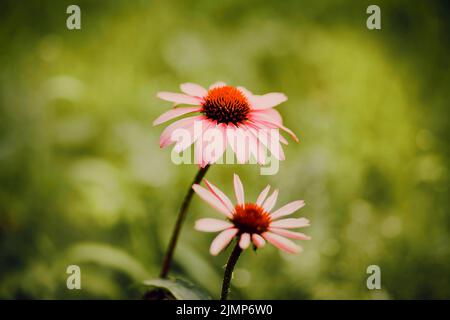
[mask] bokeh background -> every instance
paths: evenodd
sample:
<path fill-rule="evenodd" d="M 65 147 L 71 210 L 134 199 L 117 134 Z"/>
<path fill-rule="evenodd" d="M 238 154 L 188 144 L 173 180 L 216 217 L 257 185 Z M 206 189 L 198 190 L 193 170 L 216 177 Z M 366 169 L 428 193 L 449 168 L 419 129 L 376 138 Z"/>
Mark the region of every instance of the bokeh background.
<path fill-rule="evenodd" d="M 256 253 L 247 250 L 238 263 L 231 297 L 239 299 L 367 299 L 450 298 L 449 201 L 449 34 L 449 6 L 447 1 L 176 1 L 76 1 L 81 8 L 82 30 L 66 30 L 66 7 L 74 1 L 2 1 L 0 8 L 0 298 L 65 299 L 79 298 L 140 299 L 142 280 L 156 277 L 177 211 L 196 170 L 195 165 L 173 165 L 169 150 L 159 150 L 158 139 L 163 127 L 152 127 L 152 121 L 171 106 L 155 97 L 157 91 L 177 91 L 181 82 L 196 82 L 206 86 L 218 80 L 245 86 L 257 93 L 280 91 L 286 93 L 290 100 L 278 107 L 287 125 L 300 135 L 301 144 L 290 143 L 278 175 L 260 177 L 257 165 L 214 165 L 207 177 L 231 195 L 233 171 L 242 176 L 248 197 L 255 197 L 267 183 L 280 188 L 279 205 L 295 199 L 305 199 L 308 205 L 299 212 L 313 222 L 306 232 L 314 239 L 303 243 L 304 253 L 293 256 L 283 254 L 270 245 Z M 172 275 L 197 283 L 217 299 L 228 252 L 212 258 L 207 251 L 213 235 L 192 230 L 195 219 L 216 214 L 196 196 L 181 236 Z M 366 8 L 370 3 L 381 6 L 382 30 L 372 32 L 366 28 Z M 66 289 L 66 266 L 77 263 L 82 269 L 82 291 Z M 367 265 L 380 265 L 382 290 L 366 289 Z"/>

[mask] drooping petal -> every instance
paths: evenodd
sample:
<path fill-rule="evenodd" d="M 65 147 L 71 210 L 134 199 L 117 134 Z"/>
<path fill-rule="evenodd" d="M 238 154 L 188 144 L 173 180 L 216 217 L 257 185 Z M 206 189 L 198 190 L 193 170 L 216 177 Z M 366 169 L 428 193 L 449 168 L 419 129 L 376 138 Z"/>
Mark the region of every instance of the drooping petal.
<path fill-rule="evenodd" d="M 288 145 L 288 141 L 281 135 L 279 135 L 280 140 L 283 144 Z"/>
<path fill-rule="evenodd" d="M 303 207 L 306 203 L 302 200 L 298 200 L 287 204 L 277 210 L 271 214 L 271 219 L 274 220 L 279 218 L 283 216 L 289 215 Z"/>
<path fill-rule="evenodd" d="M 208 120 L 204 120 L 204 116 L 198 116 L 198 118 L 193 121 L 190 125 L 188 125 L 184 128 L 187 132 L 188 137 L 184 137 L 184 138 L 177 142 L 173 149 L 175 152 L 179 153 L 185 150 L 198 140 L 198 139 L 202 133 L 202 131 L 200 130 L 196 130 L 196 123 L 197 121 L 204 122 Z"/>
<path fill-rule="evenodd" d="M 235 236 L 237 234 L 238 230 L 239 229 L 233 228 L 232 229 L 228 229 L 223 231 L 215 238 L 211 244 L 210 249 L 210 253 L 215 256 L 227 246 Z"/>
<path fill-rule="evenodd" d="M 272 227 L 281 228 L 288 228 L 286 229 L 305 227 L 309 226 L 309 220 L 305 218 L 288 218 L 286 219 L 277 220 L 272 222 L 271 222 L 270 226 Z"/>
<path fill-rule="evenodd" d="M 194 155 L 195 163 L 199 165 L 200 167 L 204 168 L 207 164 L 203 159 L 203 144 L 201 141 L 201 139 L 198 139 L 200 140 L 196 142 L 194 146 Z"/>
<path fill-rule="evenodd" d="M 184 118 L 176 121 L 165 128 L 161 134 L 160 139 L 160 147 L 163 148 L 169 145 L 174 142 L 176 141 L 172 139 L 172 133 L 176 130 L 182 128 L 186 128 L 190 125 L 194 123 L 195 121 L 199 120 L 203 117 L 201 116 L 194 116 L 192 117 Z"/>
<path fill-rule="evenodd" d="M 239 149 L 242 149 L 240 143 L 239 133 L 234 125 L 235 124 L 231 124 L 227 126 L 226 132 L 227 138 L 227 142 L 230 146 L 232 150 L 236 155 L 237 161 L 240 165 L 245 163 L 245 154 Z"/>
<path fill-rule="evenodd" d="M 199 231 L 208 232 L 216 232 L 224 230 L 229 228 L 233 226 L 233 224 L 229 222 L 217 219 L 209 218 L 204 218 L 196 221 L 195 225 L 195 229 Z"/>
<path fill-rule="evenodd" d="M 266 148 L 270 150 L 271 154 L 276 158 L 281 161 L 285 160 L 285 156 L 282 147 L 279 142 L 281 135 L 278 133 L 278 129 L 260 129 L 254 126 L 251 130 L 257 138 L 259 142 Z M 277 130 L 277 131 L 273 132 L 272 130 Z"/>
<path fill-rule="evenodd" d="M 275 189 L 271 196 L 268 197 L 265 201 L 262 206 L 266 212 L 270 212 L 274 206 L 276 202 L 278 195 L 278 189 Z"/>
<path fill-rule="evenodd" d="M 232 216 L 230 211 L 227 208 L 213 193 L 197 184 L 194 184 L 192 187 L 199 197 L 209 204 L 215 209 L 222 213 L 228 217 Z"/>
<path fill-rule="evenodd" d="M 250 135 L 247 128 L 244 124 L 240 124 L 238 128 L 237 129 L 237 133 L 239 134 L 238 145 L 239 151 L 241 152 L 245 162 L 246 163 L 249 161 L 252 154 L 255 155 L 255 159 L 258 159 L 257 150 L 257 143 L 254 138 Z"/>
<path fill-rule="evenodd" d="M 287 98 L 283 93 L 279 93 L 273 92 L 275 93 L 270 93 L 263 95 L 259 96 L 255 95 L 254 94 L 251 100 L 252 108 L 255 109 L 266 109 L 271 108 L 287 100 Z"/>
<path fill-rule="evenodd" d="M 212 124 L 208 130 L 205 130 L 203 137 L 204 151 L 203 155 L 206 162 L 211 164 L 217 162 L 221 158 L 225 151 L 227 146 L 226 143 L 226 137 L 224 124 Z"/>
<path fill-rule="evenodd" d="M 176 103 L 177 104 L 201 105 L 202 100 L 196 97 L 193 97 L 185 94 L 168 92 L 158 92 L 157 97 L 163 100 Z"/>
<path fill-rule="evenodd" d="M 248 146 L 248 139 L 249 139 L 245 133 L 245 132 L 242 127 L 237 127 L 235 128 L 236 140 L 236 146 L 235 144 L 236 149 L 235 152 L 239 163 L 247 163 L 249 159 L 250 156 Z M 239 162 L 239 158 L 241 162 Z"/>
<path fill-rule="evenodd" d="M 240 248 L 244 250 L 250 245 L 250 234 L 247 233 L 243 233 L 240 238 L 239 243 Z"/>
<path fill-rule="evenodd" d="M 180 85 L 180 89 L 185 93 L 191 96 L 200 97 L 205 97 L 207 94 L 208 93 L 206 89 L 199 85 L 194 83 L 184 83 Z"/>
<path fill-rule="evenodd" d="M 288 239 L 278 235 L 271 232 L 264 232 L 262 236 L 268 241 L 275 246 L 284 251 L 288 253 L 297 253 L 301 251 L 301 247 L 297 246 L 295 243 Z"/>
<path fill-rule="evenodd" d="M 236 199 L 237 199 L 237 203 L 242 205 L 245 203 L 244 190 L 242 183 L 238 175 L 236 174 L 234 174 L 234 187 Z"/>
<path fill-rule="evenodd" d="M 195 163 L 202 167 L 202 168 L 205 167 L 208 163 L 205 158 L 204 153 L 205 146 L 204 139 L 204 133 L 212 126 L 216 124 L 209 120 L 205 120 L 202 124 L 202 130 L 200 135 L 194 147 L 194 155 Z"/>
<path fill-rule="evenodd" d="M 258 206 L 262 206 L 262 205 L 268 194 L 270 189 L 270 185 L 267 185 L 257 198 L 256 203 Z"/>
<path fill-rule="evenodd" d="M 216 82 L 211 85 L 210 86 L 209 88 L 210 90 L 214 88 L 226 86 L 226 83 L 221 81 L 217 81 L 219 82 Z"/>
<path fill-rule="evenodd" d="M 246 147 L 248 146 L 248 150 L 246 149 L 246 152 L 248 159 L 252 154 L 256 160 L 258 164 L 262 165 L 266 163 L 266 158 L 264 152 L 264 146 L 261 144 L 253 130 L 253 129 L 245 125 L 243 125 L 241 130 L 242 130 L 244 137 L 246 137 L 246 141 L 248 141 L 248 145 L 246 143 Z"/>
<path fill-rule="evenodd" d="M 255 122 L 255 120 L 260 123 L 264 124 L 264 125 L 273 127 L 277 127 L 283 130 L 289 134 L 296 142 L 299 142 L 298 138 L 291 130 L 280 123 L 276 121 L 275 121 L 270 117 L 265 114 L 261 113 L 254 112 L 253 114 L 252 112 L 251 120 Z"/>
<path fill-rule="evenodd" d="M 274 233 L 278 234 L 285 237 L 301 240 L 309 240 L 312 238 L 302 233 L 292 231 L 279 228 L 272 228 L 272 227 L 268 230 Z"/>
<path fill-rule="evenodd" d="M 265 241 L 263 237 L 262 237 L 258 234 L 252 234 L 252 241 L 257 248 L 261 248 L 265 245 Z"/>
<path fill-rule="evenodd" d="M 201 108 L 197 107 L 184 107 L 182 108 L 175 108 L 168 111 L 159 116 L 153 123 L 154 126 L 161 124 L 172 119 L 188 113 L 197 112 L 201 110 Z"/>
<path fill-rule="evenodd" d="M 274 155 L 278 160 L 283 161 L 285 160 L 285 155 L 282 147 L 280 143 L 278 143 L 278 144 L 274 146 L 270 145 L 270 149 L 273 156 Z"/>
<path fill-rule="evenodd" d="M 293 131 L 286 127 L 282 125 L 278 125 L 278 127 L 288 133 L 294 140 L 294 141 L 299 142 L 299 139 L 298 138 Z"/>
<path fill-rule="evenodd" d="M 221 190 L 211 183 L 206 179 L 204 179 L 204 181 L 209 190 L 221 201 L 222 201 L 229 211 L 229 212 L 233 212 L 234 211 L 234 207 L 231 201 L 230 200 Z"/>

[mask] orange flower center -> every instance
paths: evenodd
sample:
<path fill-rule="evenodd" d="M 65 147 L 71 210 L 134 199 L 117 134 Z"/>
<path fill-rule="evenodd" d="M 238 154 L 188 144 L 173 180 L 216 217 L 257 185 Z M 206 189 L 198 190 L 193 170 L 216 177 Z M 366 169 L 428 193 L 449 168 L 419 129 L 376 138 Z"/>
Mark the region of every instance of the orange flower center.
<path fill-rule="evenodd" d="M 231 221 L 238 229 L 240 233 L 248 233 L 252 234 L 255 233 L 259 234 L 263 233 L 268 230 L 271 221 L 270 214 L 266 212 L 263 208 L 255 204 L 251 203 L 247 203 L 245 206 L 241 205 L 236 205 L 235 210 L 233 217 Z"/>
<path fill-rule="evenodd" d="M 247 119 L 247 116 L 250 111 L 250 107 L 247 99 L 241 91 L 234 87 L 230 86 L 223 86 L 211 89 L 208 91 L 208 95 L 204 99 L 202 112 L 206 117 L 219 123 L 223 123 L 227 124 L 232 123 L 236 125 Z"/>

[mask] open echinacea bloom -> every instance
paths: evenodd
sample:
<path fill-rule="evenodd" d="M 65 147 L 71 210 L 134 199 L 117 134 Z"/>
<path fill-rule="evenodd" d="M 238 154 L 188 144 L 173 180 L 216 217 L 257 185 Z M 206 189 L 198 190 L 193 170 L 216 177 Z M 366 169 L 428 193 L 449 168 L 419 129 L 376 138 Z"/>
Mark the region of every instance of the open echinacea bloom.
<path fill-rule="evenodd" d="M 278 196 L 278 190 L 276 190 L 268 197 L 270 186 L 267 186 L 261 193 L 255 203 L 251 203 L 245 202 L 243 186 L 239 177 L 235 173 L 234 178 L 234 187 L 237 204 L 233 205 L 229 198 L 220 190 L 204 178 L 207 189 L 197 184 L 193 185 L 193 189 L 202 199 L 208 203 L 215 209 L 226 216 L 227 221 L 210 218 L 204 218 L 196 221 L 195 228 L 200 231 L 209 232 L 220 232 L 213 241 L 210 247 L 210 253 L 215 256 L 220 252 L 237 236 L 240 248 L 244 250 L 253 242 L 254 248 L 260 248 L 264 246 L 267 241 L 282 250 L 289 253 L 297 253 L 301 251 L 301 248 L 287 238 L 302 240 L 310 240 L 310 237 L 305 234 L 288 230 L 289 229 L 305 227 L 309 226 L 309 220 L 305 218 L 281 218 L 291 214 L 304 206 L 304 200 L 293 201 L 272 212 Z"/>
<path fill-rule="evenodd" d="M 160 138 L 160 146 L 164 147 L 176 143 L 174 149 L 178 154 L 194 144 L 195 161 L 203 167 L 217 161 L 224 153 L 229 144 L 239 163 L 247 163 L 252 155 L 261 165 L 266 162 L 265 150 L 270 150 L 271 154 L 279 160 L 284 160 L 284 154 L 280 142 L 287 144 L 287 140 L 279 134 L 278 129 L 285 131 L 296 141 L 298 140 L 295 134 L 283 125 L 282 116 L 273 108 L 288 99 L 283 93 L 270 93 L 263 95 L 255 95 L 243 87 L 234 87 L 218 81 L 206 89 L 197 84 L 185 83 L 180 86 L 182 93 L 160 92 L 156 95 L 162 99 L 174 103 L 174 107 L 157 118 L 153 124 L 157 125 L 181 116 L 194 113 L 200 113 L 176 121 L 165 128 Z M 202 142 L 208 140 L 207 131 L 221 135 L 220 144 L 215 140 L 215 151 L 210 154 L 206 152 L 208 144 Z M 182 139 L 176 138 L 174 132 L 180 129 L 188 131 L 191 139 Z M 181 104 L 192 105 L 187 107 L 177 107 Z"/>

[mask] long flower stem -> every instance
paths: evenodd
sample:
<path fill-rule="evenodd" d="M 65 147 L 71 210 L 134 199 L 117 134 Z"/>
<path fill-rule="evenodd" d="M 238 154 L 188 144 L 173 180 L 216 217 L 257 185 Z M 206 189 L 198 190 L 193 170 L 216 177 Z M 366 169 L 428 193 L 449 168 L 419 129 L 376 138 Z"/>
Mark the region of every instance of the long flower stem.
<path fill-rule="evenodd" d="M 172 234 L 166 253 L 164 257 L 163 264 L 160 275 L 161 278 L 167 278 L 170 268 L 179 235 L 189 206 L 195 190 L 192 189 L 192 185 L 200 183 L 205 175 L 210 165 L 204 166 L 206 167 L 200 168 L 191 185 L 184 199 L 179 212 Z"/>
<path fill-rule="evenodd" d="M 228 260 L 225 271 L 224 276 L 221 295 L 221 300 L 227 300 L 230 289 L 230 285 L 233 271 L 239 257 L 242 252 L 242 250 L 239 245 L 239 241 L 236 241 L 236 244 Z"/>

